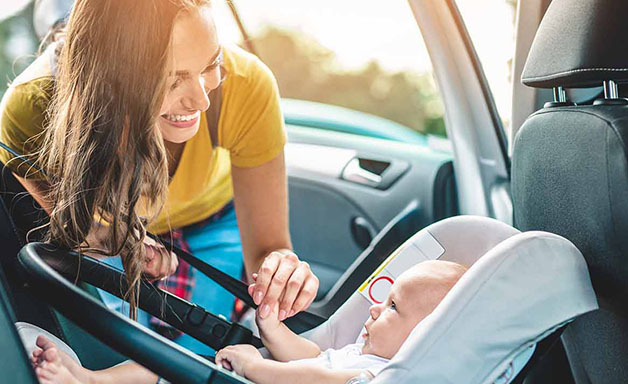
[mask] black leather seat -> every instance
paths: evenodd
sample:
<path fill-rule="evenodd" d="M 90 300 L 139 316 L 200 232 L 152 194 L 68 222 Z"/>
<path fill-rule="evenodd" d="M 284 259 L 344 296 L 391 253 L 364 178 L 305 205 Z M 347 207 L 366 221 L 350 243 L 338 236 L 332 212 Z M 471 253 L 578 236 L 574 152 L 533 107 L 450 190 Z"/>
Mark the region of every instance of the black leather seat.
<path fill-rule="evenodd" d="M 542 88 L 554 88 L 555 101 L 529 117 L 517 134 L 514 142 L 512 172 L 512 193 L 516 226 L 522 230 L 544 230 L 566 237 L 578 247 L 587 261 L 601 309 L 581 317 L 567 328 L 562 338 L 576 384 L 623 383 L 628 380 L 628 234 L 628 100 L 617 97 L 617 83 L 628 81 L 628 2 L 624 0 L 553 0 L 540 26 L 530 52 L 522 78 L 524 85 Z M 563 88 L 601 87 L 605 90 L 604 97 L 587 106 L 577 106 L 565 99 Z"/>

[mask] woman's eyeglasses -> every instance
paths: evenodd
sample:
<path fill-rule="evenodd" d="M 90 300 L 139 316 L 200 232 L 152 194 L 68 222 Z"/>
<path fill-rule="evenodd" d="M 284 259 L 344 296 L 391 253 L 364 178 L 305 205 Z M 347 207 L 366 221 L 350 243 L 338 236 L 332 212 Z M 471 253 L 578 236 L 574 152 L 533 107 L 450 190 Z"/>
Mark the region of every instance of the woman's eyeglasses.
<path fill-rule="evenodd" d="M 227 72 L 224 66 L 224 57 L 222 48 L 220 48 L 216 59 L 201 72 L 200 75 L 204 80 L 204 87 L 206 94 L 208 94 L 217 88 L 226 80 Z M 170 86 L 170 91 L 174 91 L 180 89 L 187 82 L 191 82 L 193 78 L 188 71 L 177 71 L 174 73 L 175 79 Z"/>

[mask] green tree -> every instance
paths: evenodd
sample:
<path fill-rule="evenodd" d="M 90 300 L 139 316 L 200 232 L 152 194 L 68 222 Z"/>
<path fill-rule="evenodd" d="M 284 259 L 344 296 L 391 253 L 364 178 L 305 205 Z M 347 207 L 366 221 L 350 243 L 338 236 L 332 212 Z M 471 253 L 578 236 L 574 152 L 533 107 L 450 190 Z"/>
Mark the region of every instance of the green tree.
<path fill-rule="evenodd" d="M 369 113 L 390 119 L 420 132 L 445 136 L 442 105 L 434 82 L 430 73 L 417 73 L 408 71 L 392 73 L 385 70 L 374 60 L 359 70 L 347 70 L 339 67 L 334 52 L 323 46 L 309 36 L 297 31 L 268 28 L 253 39 L 259 55 L 275 74 L 283 97 L 308 100 L 331 104 Z M 32 61 L 38 42 L 32 23 L 33 2 L 14 15 L 0 22 L 0 98 L 6 89 L 8 83 Z M 17 57 L 14 51 L 23 50 Z M 25 53 L 24 44 L 28 46 Z M 20 49 L 14 49 L 18 44 Z"/>
<path fill-rule="evenodd" d="M 383 69 L 376 61 L 372 61 L 360 70 L 347 70 L 338 67 L 334 52 L 324 47 L 310 37 L 298 31 L 273 28 L 268 28 L 252 39 L 260 57 L 270 68 L 277 78 L 282 97 L 307 100 L 336 105 L 380 116 L 407 126 L 420 132 L 445 136 L 442 104 L 434 82 L 431 73 L 419 73 L 408 71 L 391 73 Z"/>
<path fill-rule="evenodd" d="M 25 8 L 0 22 L 0 98 L 4 93 L 8 85 L 14 78 L 14 77 L 25 69 L 35 57 L 35 52 L 38 46 L 38 40 L 34 30 L 32 18 L 33 10 L 33 2 L 30 2 Z"/>

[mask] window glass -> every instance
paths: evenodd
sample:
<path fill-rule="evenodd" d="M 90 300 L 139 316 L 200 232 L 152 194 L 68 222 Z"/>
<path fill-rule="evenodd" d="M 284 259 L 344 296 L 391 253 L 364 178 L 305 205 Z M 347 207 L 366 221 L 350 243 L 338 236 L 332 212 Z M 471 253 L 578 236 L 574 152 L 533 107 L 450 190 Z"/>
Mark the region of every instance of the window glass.
<path fill-rule="evenodd" d="M 512 101 L 512 63 L 515 46 L 515 20 L 517 0 L 456 0 L 457 4 L 482 65 L 486 77 L 494 97 L 497 108 L 506 129 L 510 124 Z"/>
<path fill-rule="evenodd" d="M 443 108 L 432 74 L 431 64 L 418 27 L 406 0 L 321 0 L 308 2 L 288 0 L 236 0 L 235 3 L 257 53 L 277 77 L 282 97 L 311 101 L 339 106 L 383 117 L 405 126 L 414 131 L 445 136 Z M 223 41 L 241 43 L 241 36 L 225 4 L 219 1 L 213 4 L 219 15 L 218 19 Z"/>
<path fill-rule="evenodd" d="M 432 73 L 431 64 L 418 27 L 406 0 L 381 1 L 377 0 L 321 0 L 309 2 L 286 0 L 235 0 L 234 2 L 257 53 L 277 77 L 282 97 L 334 105 L 382 117 L 398 124 L 383 126 L 373 119 L 370 126 L 391 132 L 397 129 L 445 136 L 443 108 Z M 0 7 L 0 97 L 9 82 L 33 60 L 38 44 L 32 21 L 33 1 L 13 0 L 8 7 Z M 225 0 L 213 0 L 219 33 L 224 42 L 242 44 L 242 37 Z"/>
<path fill-rule="evenodd" d="M 32 2 L 25 0 L 16 0 L 14 1 L 9 1 L 0 6 L 0 97 L 4 94 L 9 82 L 27 66 L 34 59 L 34 55 L 38 47 L 38 41 L 33 27 L 32 18 Z"/>

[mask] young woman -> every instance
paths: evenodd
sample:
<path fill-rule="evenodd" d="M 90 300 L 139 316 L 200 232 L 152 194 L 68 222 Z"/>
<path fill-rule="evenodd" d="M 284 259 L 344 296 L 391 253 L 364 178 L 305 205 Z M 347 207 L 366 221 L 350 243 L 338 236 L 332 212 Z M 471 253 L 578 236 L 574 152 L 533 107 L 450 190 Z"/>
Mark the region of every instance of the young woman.
<path fill-rule="evenodd" d="M 239 278 L 242 253 L 247 276 L 257 273 L 252 295 L 263 316 L 269 314 L 271 306 L 279 300 L 281 319 L 291 316 L 311 305 L 319 284 L 306 262 L 301 262 L 292 251 L 288 228 L 286 175 L 283 153 L 285 138 L 276 83 L 271 73 L 257 58 L 237 48 L 220 47 L 208 0 L 79 0 L 73 5 L 63 42 L 47 50 L 13 82 L 2 102 L 0 140 L 40 165 L 47 172 L 45 177 L 8 153 L 0 150 L 0 159 L 50 215 L 49 240 L 73 248 L 96 248 L 106 255 L 120 254 L 131 288 L 129 295 L 133 309 L 138 279 L 142 273 L 158 278 L 173 272 L 177 264 L 167 251 L 145 237 L 146 230 L 162 234 L 172 231 L 184 240 L 195 254 Z M 234 302 L 226 302 L 205 278 L 198 276 L 191 299 L 209 310 L 228 315 Z M 212 142 L 205 113 L 210 104 L 208 95 L 220 85 L 222 98 L 216 141 Z M 189 338 L 178 342 L 200 353 L 206 352 Z"/>

